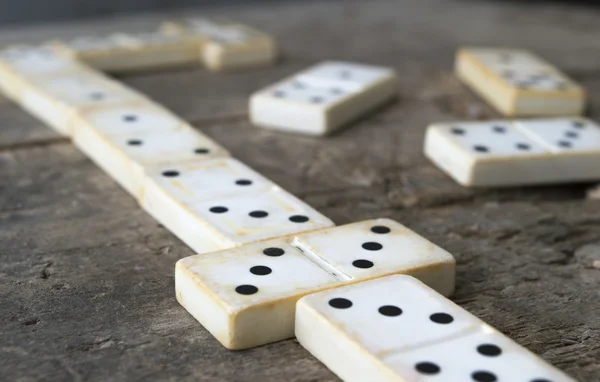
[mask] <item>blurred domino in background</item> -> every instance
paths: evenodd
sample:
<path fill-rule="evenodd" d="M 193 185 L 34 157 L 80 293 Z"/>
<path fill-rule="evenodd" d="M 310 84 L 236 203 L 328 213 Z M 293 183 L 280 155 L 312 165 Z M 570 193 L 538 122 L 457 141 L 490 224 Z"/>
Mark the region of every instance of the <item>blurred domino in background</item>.
<path fill-rule="evenodd" d="M 329 61 L 314 66 L 295 75 L 255 93 L 250 97 L 250 118 L 252 123 L 263 128 L 287 131 L 310 135 L 326 135 L 393 99 L 397 93 L 397 77 L 393 70 L 386 68 L 345 62 Z"/>
<path fill-rule="evenodd" d="M 164 22 L 160 30 L 166 34 L 196 41 L 198 58 L 209 70 L 216 71 L 237 70 L 272 65 L 277 57 L 277 46 L 274 38 L 262 32 L 243 24 L 227 20 L 203 18 L 190 18 L 185 20 Z"/>
<path fill-rule="evenodd" d="M 172 35 L 157 31 L 138 33 L 116 33 L 105 36 L 83 36 L 65 41 L 51 41 L 45 45 L 63 55 L 83 62 L 99 70 L 115 73 L 198 64 L 198 49 L 197 41 L 181 36 Z"/>
<path fill-rule="evenodd" d="M 527 50 L 486 48 L 462 48 L 457 54 L 455 70 L 459 78 L 481 96 L 501 113 L 507 116 L 558 116 L 579 115 L 583 113 L 586 102 L 586 94 L 582 87 L 556 68 Z"/>
<path fill-rule="evenodd" d="M 427 128 L 425 143 L 425 155 L 441 169 L 463 186 L 514 186 L 600 180 L 600 127 L 592 121 L 581 118 L 559 118 L 554 119 L 476 122 L 461 122 L 433 124 Z"/>

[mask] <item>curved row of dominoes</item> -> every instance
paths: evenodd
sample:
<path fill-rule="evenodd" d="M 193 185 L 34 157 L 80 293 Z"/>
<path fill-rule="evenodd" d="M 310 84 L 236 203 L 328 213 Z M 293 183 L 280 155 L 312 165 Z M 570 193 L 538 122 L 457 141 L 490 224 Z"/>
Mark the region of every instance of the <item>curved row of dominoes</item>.
<path fill-rule="evenodd" d="M 244 349 L 296 336 L 300 343 L 345 381 L 498 381 L 557 382 L 571 379 L 445 298 L 454 291 L 455 261 L 452 255 L 393 220 L 379 219 L 335 227 L 330 220 L 234 158 L 222 147 L 152 100 L 96 71 L 121 71 L 201 62 L 213 70 L 235 69 L 272 63 L 276 55 L 273 38 L 245 26 L 225 21 L 193 20 L 183 23 L 167 23 L 161 31 L 134 35 L 118 34 L 100 38 L 90 37 L 32 47 L 15 47 L 0 52 L 0 89 L 25 109 L 67 137 L 138 200 L 141 206 L 200 255 L 182 259 L 176 263 L 176 293 L 178 301 L 228 349 Z M 256 93 L 250 101 L 251 121 L 260 126 L 325 135 L 395 96 L 397 79 L 392 69 L 328 61 Z M 504 147 L 499 137 L 489 143 L 481 127 L 462 124 L 458 127 L 432 126 L 427 135 L 427 154 L 451 174 L 468 171 L 465 183 L 490 183 L 484 171 L 502 171 L 504 179 L 517 176 L 501 169 L 502 164 L 480 165 L 479 157 L 459 163 L 446 157 L 460 151 L 459 138 L 471 145 L 490 145 L 487 150 Z M 519 143 L 529 134 L 504 123 L 495 123 L 492 130 Z M 541 152 L 539 139 L 528 137 L 532 152 Z M 550 171 L 540 163 L 538 171 Z"/>

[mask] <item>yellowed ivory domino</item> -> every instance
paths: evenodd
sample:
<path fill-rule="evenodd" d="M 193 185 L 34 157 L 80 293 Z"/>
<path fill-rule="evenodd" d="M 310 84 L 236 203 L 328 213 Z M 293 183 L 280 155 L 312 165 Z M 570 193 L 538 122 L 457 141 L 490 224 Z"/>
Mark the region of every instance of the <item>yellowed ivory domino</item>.
<path fill-rule="evenodd" d="M 479 382 L 512 381 L 543 382 L 576 382 L 569 377 L 413 277 L 402 275 L 395 275 L 324 291 L 304 297 L 297 304 L 295 326 L 295 333 L 299 343 L 345 382 L 405 382 L 432 381 L 457 382 L 470 381 Z"/>
<path fill-rule="evenodd" d="M 54 41 L 47 43 L 48 47 L 65 56 L 80 60 L 99 70 L 110 72 L 124 72 L 157 68 L 196 64 L 198 60 L 199 49 L 198 42 L 183 35 L 179 36 L 155 31 L 140 33 L 117 33 L 101 37 L 87 36 L 78 37 L 67 41 Z"/>
<path fill-rule="evenodd" d="M 600 126 L 590 120 L 581 118 L 557 118 L 508 121 L 438 123 L 427 127 L 424 152 L 426 156 L 437 166 L 459 183 L 466 186 L 514 186 L 553 183 L 600 180 Z"/>
<path fill-rule="evenodd" d="M 333 225 L 331 221 L 303 202 L 281 189 L 270 181 L 232 157 L 219 159 L 180 163 L 159 166 L 147 172 L 140 202 L 144 209 L 198 253 L 203 253 L 230 248 L 257 241 Z"/>
<path fill-rule="evenodd" d="M 173 21 L 164 23 L 161 29 L 164 33 L 176 36 L 188 36 L 195 39 L 199 48 L 199 58 L 207 68 L 214 71 L 234 70 L 271 65 L 276 61 L 277 53 L 276 42 L 271 36 L 245 25 L 225 20 L 204 18 L 191 18 L 181 21 Z"/>
<path fill-rule="evenodd" d="M 65 135 L 72 136 L 74 120 L 77 114 L 103 107 L 120 105 L 124 103 L 145 101 L 146 97 L 114 80 L 110 79 L 102 74 L 90 70 L 82 72 L 80 71 L 64 72 L 60 74 L 37 79 L 19 95 L 17 101 L 23 108 L 55 129 Z"/>
<path fill-rule="evenodd" d="M 104 108 L 98 108 L 79 114 L 75 122 L 74 144 L 103 169 L 137 199 L 141 197 L 142 187 L 145 171 L 160 166 L 229 156 L 228 152 L 215 142 L 168 111 L 149 101 Z"/>
<path fill-rule="evenodd" d="M 69 58 L 61 56 L 48 47 L 23 47 L 7 49 L 0 54 L 0 86 L 7 94 L 11 98 L 27 111 L 42 120 L 61 134 L 70 136 L 72 132 L 72 119 L 77 112 L 100 106 L 104 106 L 134 100 L 145 99 L 142 95 L 128 88 L 96 71 Z"/>
<path fill-rule="evenodd" d="M 82 73 L 90 72 L 90 69 L 72 59 L 63 57 L 57 54 L 50 49 L 44 47 L 34 46 L 13 46 L 0 51 L 0 89 L 11 99 L 17 101 L 26 89 L 35 85 L 40 80 L 67 73 L 71 73 L 75 72 Z"/>
<path fill-rule="evenodd" d="M 397 93 L 397 78 L 394 71 L 387 68 L 337 61 L 325 61 L 253 94 L 250 99 L 250 118 L 252 123 L 261 127 L 310 135 L 326 135 L 394 98 Z"/>
<path fill-rule="evenodd" d="M 456 72 L 459 78 L 499 111 L 507 116 L 551 116 L 574 115 L 582 114 L 585 108 L 586 96 L 584 89 L 552 65 L 526 50 L 491 48 L 464 48 L 458 51 L 456 62 Z"/>
<path fill-rule="evenodd" d="M 390 219 L 377 219 L 272 239 L 206 255 L 197 255 L 182 259 L 176 265 L 176 292 L 178 300 L 193 316 L 227 348 L 232 349 L 248 348 L 292 337 L 294 333 L 294 313 L 296 301 L 303 296 L 324 289 L 398 273 L 413 275 L 428 283 L 444 294 L 450 295 L 454 288 L 455 262 L 452 255 L 400 224 Z"/>

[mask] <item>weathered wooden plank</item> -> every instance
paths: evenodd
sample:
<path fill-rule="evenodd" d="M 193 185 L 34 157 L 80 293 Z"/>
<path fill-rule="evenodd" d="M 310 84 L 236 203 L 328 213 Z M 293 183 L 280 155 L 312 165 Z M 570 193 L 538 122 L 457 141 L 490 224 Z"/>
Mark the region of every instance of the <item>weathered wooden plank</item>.
<path fill-rule="evenodd" d="M 367 2 L 307 2 L 212 10 L 263 28 L 279 37 L 286 58 L 279 66 L 254 72 L 211 74 L 199 69 L 130 75 L 122 78 L 188 119 L 228 148 L 234 155 L 305 200 L 340 224 L 383 215 L 399 220 L 456 255 L 458 262 L 458 288 L 453 300 L 582 381 L 600 380 L 600 309 L 598 302 L 600 271 L 592 265 L 600 258 L 600 200 L 585 199 L 589 184 L 494 190 L 462 189 L 424 159 L 421 150 L 425 125 L 433 121 L 498 117 L 482 101 L 459 83 L 451 73 L 453 54 L 460 44 L 510 45 L 533 49 L 582 82 L 592 94 L 591 118 L 599 118 L 600 81 L 597 13 L 583 5 L 427 0 L 374 0 Z M 173 263 L 192 252 L 140 209 L 132 199 L 77 150 L 10 103 L 0 99 L 0 323 L 0 375 L 7 380 L 43 381 L 88 380 L 335 381 L 335 377 L 292 340 L 241 352 L 226 351 L 176 303 L 173 293 Z M 357 60 L 396 67 L 402 83 L 399 102 L 333 136 L 322 139 L 283 134 L 251 127 L 245 115 L 249 93 L 316 61 L 329 58 Z M 93 22 L 40 26 L 31 30 L 0 31 L 0 44 L 43 37 L 146 28 L 167 16 L 148 15 Z"/>

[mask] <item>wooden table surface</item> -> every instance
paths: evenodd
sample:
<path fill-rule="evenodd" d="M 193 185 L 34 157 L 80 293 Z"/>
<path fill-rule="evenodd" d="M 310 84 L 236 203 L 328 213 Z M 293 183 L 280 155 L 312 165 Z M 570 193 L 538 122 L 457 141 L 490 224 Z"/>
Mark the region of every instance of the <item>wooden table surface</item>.
<path fill-rule="evenodd" d="M 359 2 L 302 2 L 215 9 L 211 13 L 229 16 L 265 30 L 278 37 L 285 58 L 278 66 L 262 70 L 218 75 L 199 69 L 125 75 L 122 80 L 164 104 L 221 143 L 237 157 L 341 224 L 377 217 L 395 218 L 456 255 L 458 268 L 455 302 L 581 381 L 600 381 L 600 270 L 591 266 L 600 256 L 600 201 L 588 197 L 589 184 L 468 191 L 451 181 L 421 155 L 425 125 L 435 121 L 494 118 L 499 116 L 452 76 L 453 56 L 459 46 L 467 44 L 507 45 L 532 49 L 584 84 L 591 94 L 590 117 L 600 118 L 600 9 L 565 3 L 421 0 L 371 0 Z M 0 379 L 4 381 L 164 381 L 334 381 L 338 380 L 293 339 L 241 352 L 227 351 L 174 300 L 174 261 L 194 253 L 138 207 L 133 199 L 70 143 L 5 99 L 0 97 Z M 254 129 L 247 121 L 247 99 L 251 92 L 323 59 L 341 59 L 391 66 L 397 70 L 401 81 L 399 102 L 329 138 L 312 138 Z M 143 15 L 88 22 L 0 30 L 0 44 L 93 33 L 145 29 L 169 15 Z"/>

